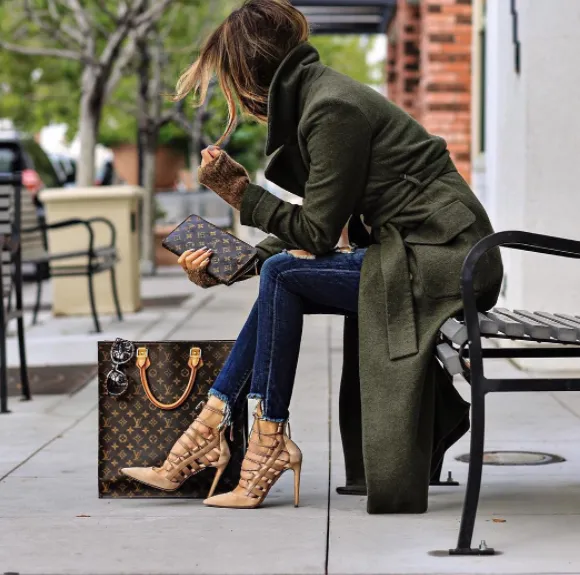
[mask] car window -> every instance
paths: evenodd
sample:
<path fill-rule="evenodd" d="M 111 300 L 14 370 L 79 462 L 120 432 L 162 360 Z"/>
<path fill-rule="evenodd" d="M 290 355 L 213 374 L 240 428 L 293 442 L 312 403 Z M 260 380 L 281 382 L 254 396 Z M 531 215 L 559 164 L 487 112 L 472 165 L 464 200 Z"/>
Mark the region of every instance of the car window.
<path fill-rule="evenodd" d="M 37 143 L 32 140 L 26 140 L 22 142 L 23 147 L 33 164 L 33 168 L 39 175 L 44 185 L 48 188 L 61 187 L 62 183 L 47 155 Z"/>
<path fill-rule="evenodd" d="M 16 151 L 14 147 L 6 144 L 0 144 L 0 173 L 11 173 L 15 170 L 15 166 L 17 155 Z"/>

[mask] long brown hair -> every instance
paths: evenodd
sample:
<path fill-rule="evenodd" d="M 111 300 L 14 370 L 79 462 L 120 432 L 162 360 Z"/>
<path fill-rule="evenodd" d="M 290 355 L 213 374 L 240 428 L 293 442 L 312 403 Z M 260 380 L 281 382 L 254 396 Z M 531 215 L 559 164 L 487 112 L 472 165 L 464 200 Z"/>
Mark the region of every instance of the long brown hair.
<path fill-rule="evenodd" d="M 179 78 L 174 99 L 181 100 L 191 93 L 198 97 L 194 105 L 199 106 L 205 101 L 211 79 L 215 74 L 227 101 L 229 115 L 227 127 L 218 144 L 228 137 L 235 128 L 238 115 L 237 101 L 242 111 L 251 115 L 262 121 L 266 121 L 269 89 L 275 72 L 287 54 L 299 44 L 309 39 L 309 27 L 305 16 L 287 0 L 246 0 L 241 7 L 233 12 L 209 37 L 202 46 L 199 57 L 185 73 Z"/>

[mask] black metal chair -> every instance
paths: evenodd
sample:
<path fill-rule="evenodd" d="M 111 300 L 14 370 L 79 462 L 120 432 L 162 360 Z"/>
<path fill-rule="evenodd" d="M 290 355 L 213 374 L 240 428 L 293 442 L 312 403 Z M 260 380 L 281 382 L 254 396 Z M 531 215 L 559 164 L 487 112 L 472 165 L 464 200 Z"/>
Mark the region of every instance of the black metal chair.
<path fill-rule="evenodd" d="M 440 333 L 441 341 L 437 348 L 437 356 L 450 375 L 462 374 L 471 387 L 471 440 L 468 479 L 458 540 L 456 548 L 450 550 L 450 555 L 493 555 L 495 550 L 484 545 L 472 549 L 472 540 L 480 494 L 483 467 L 485 424 L 485 395 L 491 392 L 529 392 L 580 391 L 580 378 L 512 378 L 490 379 L 484 376 L 483 360 L 489 358 L 561 358 L 580 357 L 580 317 L 573 314 L 563 313 L 531 312 L 520 310 L 495 309 L 484 314 L 478 312 L 474 287 L 474 279 L 477 263 L 486 252 L 499 246 L 514 249 L 571 258 L 580 259 L 580 242 L 576 241 L 518 231 L 507 231 L 494 234 L 480 241 L 471 251 L 464 264 L 461 280 L 464 308 L 462 320 L 450 319 L 442 327 Z M 500 347 L 482 348 L 482 338 L 510 340 L 557 345 L 530 347 Z"/>
<path fill-rule="evenodd" d="M 40 309 L 43 282 L 49 278 L 86 276 L 88 280 L 88 294 L 96 333 L 101 333 L 101 328 L 96 303 L 94 288 L 94 276 L 107 271 L 110 273 L 112 294 L 116 312 L 119 321 L 123 320 L 118 294 L 115 269 L 118 260 L 116 244 L 116 230 L 111 221 L 102 217 L 86 219 L 76 218 L 47 224 L 43 216 L 39 215 L 31 197 L 24 194 L 22 205 L 23 220 L 26 224 L 22 231 L 23 264 L 33 264 L 35 269 L 34 278 L 37 285 L 36 298 L 33 315 L 33 325 L 36 324 Z M 87 245 L 84 249 L 60 253 L 52 253 L 49 248 L 48 231 L 64 229 L 77 226 L 80 232 L 83 228 L 86 232 Z M 110 230 L 110 240 L 108 244 L 101 246 L 95 245 L 95 225 L 105 225 Z M 62 265 L 68 260 L 77 260 L 69 265 Z M 80 257 L 87 263 L 77 263 Z M 51 266 L 52 262 L 59 264 Z"/>
<path fill-rule="evenodd" d="M 1 292 L 0 305 L 0 413 L 8 413 L 8 383 L 6 337 L 7 327 L 10 321 L 17 319 L 17 327 L 20 358 L 20 376 L 23 400 L 31 400 L 31 395 L 28 377 L 26 355 L 22 289 L 21 249 L 20 236 L 22 182 L 20 173 L 8 176 L 0 176 L 0 288 Z"/>

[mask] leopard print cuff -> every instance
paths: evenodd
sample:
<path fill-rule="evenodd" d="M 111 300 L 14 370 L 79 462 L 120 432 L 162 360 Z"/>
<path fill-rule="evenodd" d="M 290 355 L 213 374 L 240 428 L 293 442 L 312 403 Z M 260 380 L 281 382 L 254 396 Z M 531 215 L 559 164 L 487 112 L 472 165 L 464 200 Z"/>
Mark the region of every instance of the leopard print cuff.
<path fill-rule="evenodd" d="M 221 282 L 217 279 L 212 276 L 204 269 L 198 269 L 194 270 L 188 270 L 187 273 L 189 280 L 193 283 L 204 289 L 210 288 L 220 284 Z"/>

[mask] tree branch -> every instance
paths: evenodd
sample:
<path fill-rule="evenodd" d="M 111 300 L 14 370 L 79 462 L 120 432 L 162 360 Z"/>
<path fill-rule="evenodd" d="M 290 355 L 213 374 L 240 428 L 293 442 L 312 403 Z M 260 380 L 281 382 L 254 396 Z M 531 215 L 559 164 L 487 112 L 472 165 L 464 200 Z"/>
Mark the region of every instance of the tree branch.
<path fill-rule="evenodd" d="M 159 128 L 163 127 L 168 124 L 177 121 L 175 108 L 164 112 L 160 117 L 158 121 L 158 126 Z"/>
<path fill-rule="evenodd" d="M 136 18 L 135 23 L 136 26 L 146 26 L 147 29 L 161 17 L 165 11 L 175 0 L 156 0 L 153 4 L 153 6 L 144 12 Z"/>
<path fill-rule="evenodd" d="M 83 55 L 79 52 L 68 50 L 52 48 L 32 47 L 25 46 L 8 43 L 0 40 L 0 48 L 15 53 L 32 56 L 61 58 L 79 61 L 83 61 Z"/>
<path fill-rule="evenodd" d="M 105 97 L 107 97 L 111 94 L 122 77 L 126 69 L 135 57 L 137 42 L 136 35 L 132 33 L 129 38 L 129 40 L 119 58 L 117 58 L 108 79 L 105 91 Z"/>
<path fill-rule="evenodd" d="M 23 7 L 29 21 L 36 25 L 41 30 L 45 31 L 52 37 L 56 37 L 66 48 L 70 48 L 70 38 L 65 37 L 54 23 L 54 19 L 53 18 L 49 24 L 43 17 L 43 13 L 33 8 L 31 4 L 31 0 L 24 0 Z M 48 17 L 51 17 L 50 13 Z"/>
<path fill-rule="evenodd" d="M 82 7 L 79 0 L 66 0 L 69 7 L 73 13 L 74 17 L 80 28 L 83 33 L 87 35 L 91 33 L 91 27 L 89 21 L 89 17 L 87 13 Z"/>
<path fill-rule="evenodd" d="M 67 43 L 65 38 L 60 33 L 61 31 L 79 46 L 84 48 L 86 44 L 86 38 L 79 31 L 64 23 L 56 5 L 55 0 L 47 0 L 48 10 L 53 26 L 52 25 L 53 30 L 57 32 L 63 43 Z M 29 0 L 25 3 L 29 5 Z"/>
<path fill-rule="evenodd" d="M 102 13 L 106 15 L 109 18 L 115 23 L 117 23 L 119 18 L 122 15 L 116 15 L 113 13 L 108 9 L 104 0 L 96 0 L 96 2 L 98 6 Z"/>
<path fill-rule="evenodd" d="M 135 19 L 140 11 L 142 11 L 145 4 L 145 0 L 136 0 L 130 8 L 123 10 L 117 22 L 117 28 L 109 39 L 101 55 L 100 62 L 105 67 L 109 67 L 116 58 L 121 48 L 122 44 L 129 34 L 132 28 L 135 29 Z"/>

